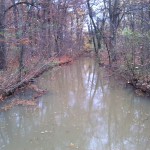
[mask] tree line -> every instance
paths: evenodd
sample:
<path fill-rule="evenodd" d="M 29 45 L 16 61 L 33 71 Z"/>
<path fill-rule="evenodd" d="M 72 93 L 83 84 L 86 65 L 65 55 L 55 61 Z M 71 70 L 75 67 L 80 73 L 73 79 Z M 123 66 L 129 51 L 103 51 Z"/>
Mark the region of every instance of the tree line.
<path fill-rule="evenodd" d="M 94 49 L 95 54 L 102 60 L 101 56 L 105 54 L 109 63 L 109 66 L 115 67 L 129 79 L 133 81 L 142 80 L 147 83 L 150 79 L 150 48 L 150 4 L 149 0 L 81 0 L 6 0 L 0 0 L 0 62 L 1 76 L 12 75 L 17 74 L 16 77 L 19 81 L 32 69 L 41 62 L 50 58 L 67 54 L 74 54 L 86 49 Z"/>
<path fill-rule="evenodd" d="M 89 33 L 92 42 L 94 46 L 95 52 L 96 54 L 101 53 L 105 53 L 107 50 L 107 58 L 109 61 L 109 66 L 116 68 L 117 72 L 123 75 L 126 80 L 138 88 L 142 88 L 143 91 L 150 91 L 150 1 L 148 0 L 125 0 L 127 1 L 121 0 L 87 0 L 87 6 L 90 20 L 88 25 Z"/>
<path fill-rule="evenodd" d="M 24 77 L 24 73 L 28 73 L 29 67 L 28 69 L 29 64 L 35 64 L 41 62 L 54 56 L 59 56 L 63 55 L 67 53 L 72 54 L 74 48 L 77 52 L 82 49 L 84 41 L 83 34 L 84 21 L 85 17 L 84 4 L 82 0 L 28 0 L 0 0 L 0 69 L 5 71 L 5 74 L 9 70 L 13 72 L 17 70 L 17 77 L 20 81 Z M 13 70 L 9 68 L 15 69 Z"/>

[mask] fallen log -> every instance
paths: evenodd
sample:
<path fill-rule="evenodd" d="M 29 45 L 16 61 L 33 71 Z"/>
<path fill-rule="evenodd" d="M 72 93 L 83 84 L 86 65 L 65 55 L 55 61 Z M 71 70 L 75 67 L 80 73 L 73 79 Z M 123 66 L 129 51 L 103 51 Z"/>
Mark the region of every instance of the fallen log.
<path fill-rule="evenodd" d="M 30 73 L 19 82 L 15 84 L 11 85 L 10 85 L 7 87 L 0 89 L 0 101 L 2 101 L 8 96 L 12 95 L 17 89 L 25 86 L 33 80 L 31 79 L 33 79 L 38 77 L 46 71 L 50 69 L 53 69 L 54 67 L 66 64 L 72 61 L 71 57 L 70 59 L 63 60 L 63 59 L 59 61 L 56 63 L 55 64 L 52 60 L 52 62 L 48 62 L 43 65 L 39 68 L 38 68 L 34 71 Z"/>

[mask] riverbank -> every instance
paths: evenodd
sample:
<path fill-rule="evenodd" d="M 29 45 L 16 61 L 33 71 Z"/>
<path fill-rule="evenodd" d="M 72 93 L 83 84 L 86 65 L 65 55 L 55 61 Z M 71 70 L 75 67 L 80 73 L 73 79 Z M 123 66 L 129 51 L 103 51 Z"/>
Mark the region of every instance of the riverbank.
<path fill-rule="evenodd" d="M 45 61 L 44 62 L 43 64 L 35 68 L 29 73 L 19 82 L 16 81 L 16 84 L 14 81 L 13 83 L 3 87 L 4 88 L 0 88 L 0 101 L 4 101 L 8 96 L 13 95 L 16 91 L 20 91 L 18 90 L 25 87 L 31 88 L 37 92 L 37 95 L 31 100 L 34 100 L 46 93 L 46 90 L 43 90 L 39 89 L 36 87 L 31 86 L 35 79 L 36 78 L 40 76 L 43 73 L 48 70 L 50 70 L 56 67 L 70 63 L 79 58 L 80 56 L 85 57 L 90 57 L 96 59 L 97 59 L 98 62 L 100 67 L 105 67 L 108 72 L 108 76 L 112 76 L 116 77 L 116 76 L 120 79 L 118 80 L 124 81 L 124 84 L 128 86 L 128 85 L 132 85 L 135 89 L 136 94 L 140 96 L 143 95 L 150 95 L 150 84 L 141 80 L 134 78 L 129 73 L 124 70 L 120 69 L 121 68 L 116 65 L 111 65 L 111 67 L 110 67 L 108 59 L 106 53 L 101 53 L 99 57 L 98 57 L 95 55 L 94 55 L 93 51 L 84 51 L 80 53 L 75 55 L 65 55 L 57 57 L 52 57 Z"/>
<path fill-rule="evenodd" d="M 129 85 L 134 87 L 135 91 L 136 94 L 140 96 L 150 96 L 150 77 L 146 75 L 142 74 L 142 72 L 139 72 L 143 69 L 142 68 L 141 66 L 140 68 L 138 64 L 134 64 L 134 66 L 131 71 L 126 65 L 123 59 L 120 56 L 115 62 L 110 65 L 109 62 L 108 55 L 106 51 L 102 51 L 99 55 L 99 59 L 98 59 L 100 67 L 104 67 L 108 70 L 108 74 L 109 72 L 110 76 L 112 76 L 116 77 L 116 75 L 119 79 L 120 80 L 124 81 L 124 83 L 127 87 Z"/>
<path fill-rule="evenodd" d="M 72 62 L 76 57 L 77 56 L 62 55 L 64 56 L 57 57 L 53 57 L 45 61 L 44 62 L 43 64 L 36 68 L 32 68 L 34 69 L 28 73 L 28 74 L 24 76 L 22 80 L 18 82 L 17 80 L 9 84 L 5 84 L 3 85 L 7 85 L 2 87 L 0 89 L 0 101 L 4 101 L 7 97 L 14 94 L 15 92 L 16 91 L 20 89 L 25 87 L 31 83 L 34 82 L 35 78 L 39 77 L 41 74 L 48 70 L 55 68 L 55 67 L 64 65 Z M 37 89 L 37 87 L 35 88 L 32 87 L 32 89 L 33 89 L 39 93 L 39 95 L 44 94 L 42 93 L 46 93 L 44 91 L 40 91 L 40 93 Z M 40 96 L 38 96 L 36 97 L 32 98 L 35 99 Z"/>

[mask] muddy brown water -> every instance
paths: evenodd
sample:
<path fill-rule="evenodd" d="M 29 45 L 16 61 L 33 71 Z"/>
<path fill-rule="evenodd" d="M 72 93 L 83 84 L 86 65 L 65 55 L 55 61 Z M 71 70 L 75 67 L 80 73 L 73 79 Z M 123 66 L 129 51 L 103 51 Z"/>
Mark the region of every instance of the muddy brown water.
<path fill-rule="evenodd" d="M 38 103 L 38 107 L 31 107 L 27 106 L 25 107 L 17 106 L 6 112 L 0 112 L 0 150 L 150 150 L 150 99 L 135 96 L 132 89 L 123 88 L 117 84 L 115 80 L 108 78 L 107 74 L 104 69 L 100 68 L 96 62 L 89 58 L 83 58 L 70 65 L 55 69 L 53 72 L 47 72 L 38 79 L 39 86 L 48 89 L 49 93 L 40 98 Z"/>

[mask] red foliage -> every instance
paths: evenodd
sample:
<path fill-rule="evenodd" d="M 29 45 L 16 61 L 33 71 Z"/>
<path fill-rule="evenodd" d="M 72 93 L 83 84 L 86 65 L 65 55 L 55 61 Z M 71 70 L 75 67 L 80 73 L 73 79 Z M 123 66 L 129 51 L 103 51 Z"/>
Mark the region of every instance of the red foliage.
<path fill-rule="evenodd" d="M 59 65 L 60 65 L 66 64 L 73 61 L 73 58 L 69 56 L 65 55 L 59 57 L 53 58 L 52 62 L 53 60 L 55 63 L 55 61 L 59 63 Z"/>

